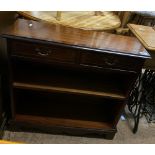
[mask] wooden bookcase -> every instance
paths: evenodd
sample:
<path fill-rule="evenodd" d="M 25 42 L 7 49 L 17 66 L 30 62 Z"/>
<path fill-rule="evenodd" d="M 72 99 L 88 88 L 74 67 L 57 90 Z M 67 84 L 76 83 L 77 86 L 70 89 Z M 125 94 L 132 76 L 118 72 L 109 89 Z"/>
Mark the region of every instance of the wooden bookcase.
<path fill-rule="evenodd" d="M 30 21 L 24 20 L 17 20 L 4 34 L 3 36 L 9 57 L 10 71 L 12 101 L 11 104 L 11 124 L 21 127 L 37 129 L 41 129 L 41 131 L 46 131 L 56 133 L 91 136 L 97 136 L 104 137 L 108 139 L 112 139 L 117 131 L 116 127 L 123 109 L 127 101 L 129 93 L 145 61 L 145 59 L 150 57 L 146 50 L 142 46 L 135 38 L 115 35 L 101 32 L 86 31 L 35 22 L 33 22 L 31 27 L 28 25 Z"/>

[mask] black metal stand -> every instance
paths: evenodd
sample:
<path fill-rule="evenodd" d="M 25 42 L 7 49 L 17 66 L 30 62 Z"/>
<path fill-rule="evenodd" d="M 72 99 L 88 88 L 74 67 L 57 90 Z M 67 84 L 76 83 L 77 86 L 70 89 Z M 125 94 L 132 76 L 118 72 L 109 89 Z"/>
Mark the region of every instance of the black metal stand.
<path fill-rule="evenodd" d="M 155 116 L 154 118 L 155 114 L 155 71 L 153 70 L 147 70 L 145 71 L 146 76 L 143 82 L 144 88 L 145 101 L 144 112 L 143 112 L 145 115 L 148 121 L 148 122 L 152 122 L 155 121 Z"/>
<path fill-rule="evenodd" d="M 137 80 L 134 87 L 131 92 L 129 97 L 128 104 L 128 108 L 131 113 L 133 116 L 134 120 L 134 124 L 133 133 L 136 133 L 138 129 L 139 121 L 140 117 L 144 114 L 148 116 L 149 114 L 147 113 L 151 111 L 149 110 L 148 109 L 148 105 L 155 105 L 152 103 L 155 103 L 154 101 L 155 91 L 155 71 L 151 70 L 145 70 L 145 72 L 140 75 Z"/>
<path fill-rule="evenodd" d="M 134 120 L 134 124 L 133 133 L 136 133 L 138 129 L 139 120 L 141 112 L 142 106 L 142 98 L 141 100 L 142 95 L 142 91 L 143 91 L 141 83 L 143 76 L 142 74 L 140 75 L 139 76 L 134 86 L 134 87 L 131 92 L 129 97 L 128 104 L 128 108 L 131 113 L 133 116 Z"/>

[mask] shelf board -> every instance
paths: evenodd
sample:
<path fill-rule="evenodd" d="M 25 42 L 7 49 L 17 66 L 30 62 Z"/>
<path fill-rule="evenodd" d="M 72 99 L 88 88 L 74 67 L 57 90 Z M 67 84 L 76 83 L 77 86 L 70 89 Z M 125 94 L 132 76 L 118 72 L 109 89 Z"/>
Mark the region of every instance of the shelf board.
<path fill-rule="evenodd" d="M 78 95 L 59 93 L 52 93 L 36 91 L 28 90 L 14 89 L 14 97 L 16 109 L 15 108 L 15 113 L 22 115 L 28 115 L 44 117 L 49 118 L 56 118 L 70 120 L 77 120 L 96 122 L 106 122 L 109 124 L 113 124 L 114 126 L 114 119 L 115 117 L 118 113 L 118 109 L 119 107 L 125 105 L 120 101 L 114 101 L 113 99 L 109 99 L 92 97 L 88 97 L 84 95 Z"/>
<path fill-rule="evenodd" d="M 51 92 L 56 92 L 69 93 L 74 94 L 89 95 L 98 96 L 110 98 L 123 99 L 121 100 L 125 99 L 125 96 L 124 96 L 120 94 L 116 94 L 108 92 L 94 91 L 85 90 L 79 89 L 68 88 L 58 87 L 43 85 L 33 84 L 26 83 L 14 82 L 13 84 L 14 88 L 27 89 L 33 90 L 37 90 Z"/>
<path fill-rule="evenodd" d="M 124 80 L 124 76 L 115 74 L 113 73 L 108 74 L 106 73 L 98 73 L 70 70 L 54 67 L 43 65 L 27 63 L 18 64 L 18 63 L 14 66 L 13 77 L 13 86 L 16 88 L 27 89 L 43 91 L 52 92 L 60 92 L 76 94 L 90 95 L 118 99 L 123 100 L 126 98 L 126 94 L 124 88 L 123 88 L 126 82 Z"/>
<path fill-rule="evenodd" d="M 68 119 L 60 118 L 44 117 L 38 116 L 26 115 L 16 114 L 15 119 L 16 122 L 21 122 L 28 123 L 36 125 L 51 126 L 69 127 L 80 128 L 102 130 L 107 130 L 111 129 L 111 130 L 113 129 L 111 124 L 106 122 L 98 122 L 92 121 L 80 120 Z"/>

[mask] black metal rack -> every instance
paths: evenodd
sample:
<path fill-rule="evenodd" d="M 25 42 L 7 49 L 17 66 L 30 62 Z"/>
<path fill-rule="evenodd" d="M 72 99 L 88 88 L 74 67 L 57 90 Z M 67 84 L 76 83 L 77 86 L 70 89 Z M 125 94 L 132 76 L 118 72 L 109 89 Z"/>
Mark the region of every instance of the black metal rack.
<path fill-rule="evenodd" d="M 139 122 L 140 116 L 141 118 L 144 114 L 150 124 L 150 122 L 155 122 L 155 71 L 146 69 L 143 74 L 143 71 L 140 76 L 138 78 L 133 89 L 132 90 L 129 97 L 128 104 L 128 108 L 131 113 L 133 116 L 135 124 L 134 123 L 133 133 L 136 133 L 138 129 Z"/>

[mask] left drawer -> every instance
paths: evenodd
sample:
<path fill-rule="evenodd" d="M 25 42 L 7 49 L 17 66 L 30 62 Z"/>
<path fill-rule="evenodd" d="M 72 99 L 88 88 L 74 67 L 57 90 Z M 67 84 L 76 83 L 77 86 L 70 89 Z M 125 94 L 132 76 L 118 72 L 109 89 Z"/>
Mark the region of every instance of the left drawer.
<path fill-rule="evenodd" d="M 50 61 L 66 62 L 70 63 L 74 63 L 76 59 L 76 56 L 78 51 L 73 51 L 71 48 L 67 47 L 60 46 L 56 45 L 43 44 L 30 42 L 25 41 L 21 41 L 13 40 L 10 43 L 10 47 L 12 54 L 12 55 L 17 56 L 21 56 L 33 58 L 39 58 Z"/>

